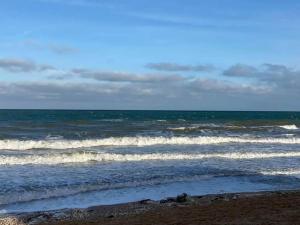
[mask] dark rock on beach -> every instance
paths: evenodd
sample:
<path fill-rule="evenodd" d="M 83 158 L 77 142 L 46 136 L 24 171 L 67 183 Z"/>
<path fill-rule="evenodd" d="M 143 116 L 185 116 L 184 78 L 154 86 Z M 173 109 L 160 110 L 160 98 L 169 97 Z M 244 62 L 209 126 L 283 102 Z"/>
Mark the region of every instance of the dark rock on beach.
<path fill-rule="evenodd" d="M 188 195 L 185 193 L 182 194 L 177 196 L 176 198 L 176 202 L 181 203 L 186 202 L 188 198 Z"/>

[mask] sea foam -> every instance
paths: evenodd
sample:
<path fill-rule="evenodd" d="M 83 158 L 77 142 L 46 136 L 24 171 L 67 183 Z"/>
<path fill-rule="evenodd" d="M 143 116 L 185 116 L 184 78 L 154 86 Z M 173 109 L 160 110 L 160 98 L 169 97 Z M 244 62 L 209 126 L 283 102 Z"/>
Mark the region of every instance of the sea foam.
<path fill-rule="evenodd" d="M 89 152 L 65 154 L 54 154 L 19 156 L 0 156 L 0 165 L 15 165 L 38 164 L 49 165 L 69 163 L 82 163 L 94 161 L 95 162 L 115 162 L 138 161 L 144 161 L 159 160 L 163 161 L 174 160 L 202 160 L 214 158 L 219 158 L 223 159 L 236 160 L 273 158 L 288 157 L 300 157 L 300 151 L 298 152 L 270 152 L 266 153 L 258 152 L 240 152 L 222 153 L 200 154 L 192 154 L 170 153 L 162 153 L 140 154 L 127 154 L 105 153 L 99 153 Z"/>
<path fill-rule="evenodd" d="M 14 140 L 10 139 L 4 140 L 0 140 L 0 149 L 13 150 L 43 149 L 63 149 L 91 147 L 102 146 L 141 146 L 164 145 L 213 145 L 231 143 L 250 143 L 273 144 L 300 144 L 300 138 L 254 138 L 232 137 L 207 136 L 191 137 L 146 137 L 115 137 L 100 139 L 74 140 Z"/>
<path fill-rule="evenodd" d="M 13 150 L 43 149 L 61 149 L 80 148 L 84 148 L 100 146 L 141 146 L 164 145 L 213 145 L 231 143 L 250 143 L 273 144 L 300 144 L 300 138 L 254 138 L 232 137 L 200 136 L 198 137 L 115 137 L 99 139 L 75 140 L 9 140 L 0 140 L 0 149 Z"/>
<path fill-rule="evenodd" d="M 291 130 L 296 130 L 299 128 L 297 126 L 293 124 L 294 125 L 286 125 L 278 126 L 284 129 Z"/>
<path fill-rule="evenodd" d="M 266 175 L 279 175 L 294 176 L 299 177 L 300 175 L 300 169 L 296 168 L 297 169 L 291 169 L 277 170 L 265 171 L 261 171 L 261 174 Z"/>

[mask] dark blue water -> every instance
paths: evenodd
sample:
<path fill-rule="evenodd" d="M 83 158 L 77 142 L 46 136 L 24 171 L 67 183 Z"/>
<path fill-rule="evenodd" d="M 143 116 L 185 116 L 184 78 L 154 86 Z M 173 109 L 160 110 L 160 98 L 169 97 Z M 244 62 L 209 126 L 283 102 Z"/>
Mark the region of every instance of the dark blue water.
<path fill-rule="evenodd" d="M 45 138 L 49 135 L 57 135 L 67 139 L 78 139 L 117 136 L 139 135 L 143 131 L 151 133 L 151 131 L 168 133 L 169 126 L 177 126 L 188 127 L 194 124 L 199 125 L 199 129 L 204 128 L 218 130 L 240 130 L 245 129 L 260 130 L 269 129 L 273 126 L 286 125 L 291 125 L 300 126 L 300 112 L 239 112 L 205 111 L 84 111 L 62 110 L 0 110 L 0 139 L 10 138 L 31 139 L 38 139 Z M 222 125 L 228 125 L 226 128 Z M 210 126 L 215 124 L 216 127 Z"/>
<path fill-rule="evenodd" d="M 153 192 L 161 196 L 176 193 L 183 190 L 196 194 L 226 191 L 251 191 L 298 188 L 300 183 L 298 178 L 300 174 L 300 112 L 247 112 L 173 111 L 83 111 L 61 110 L 0 110 L 0 210 L 4 212 L 49 209 L 62 207 L 62 201 L 69 203 L 63 207 L 84 206 L 100 203 L 111 203 L 126 200 L 134 200 L 148 195 Z M 109 196 L 106 202 L 95 201 L 95 196 Z M 134 196 L 132 192 L 138 192 L 135 198 L 129 199 L 125 196 Z"/>

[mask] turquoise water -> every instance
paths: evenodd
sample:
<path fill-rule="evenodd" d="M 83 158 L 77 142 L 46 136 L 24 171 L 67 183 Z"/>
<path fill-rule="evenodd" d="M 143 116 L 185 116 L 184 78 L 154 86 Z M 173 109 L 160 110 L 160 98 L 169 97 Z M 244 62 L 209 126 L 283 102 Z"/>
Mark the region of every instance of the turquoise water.
<path fill-rule="evenodd" d="M 229 191 L 254 191 L 298 188 L 300 184 L 300 112 L 236 112 L 184 111 L 83 111 L 61 110 L 0 110 L 0 212 L 52 209 L 69 206 L 78 207 L 85 207 L 91 204 L 101 204 L 119 202 L 123 199 L 136 200 L 155 192 L 160 197 L 172 195 L 183 190 L 194 194 L 201 193 Z M 106 196 L 106 201 L 96 201 L 94 196 Z M 133 190 L 139 190 L 136 196 L 132 195 Z M 62 200 L 68 204 L 61 204 Z"/>

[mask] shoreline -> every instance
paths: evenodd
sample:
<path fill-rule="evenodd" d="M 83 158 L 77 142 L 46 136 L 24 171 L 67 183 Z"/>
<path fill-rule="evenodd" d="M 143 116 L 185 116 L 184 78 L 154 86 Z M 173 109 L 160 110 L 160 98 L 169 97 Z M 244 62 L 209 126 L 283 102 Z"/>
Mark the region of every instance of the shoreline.
<path fill-rule="evenodd" d="M 150 199 L 146 199 L 139 201 L 120 204 L 95 206 L 82 209 L 66 209 L 25 213 L 8 214 L 0 219 L 0 225 L 68 225 L 75 224 L 79 225 L 106 224 L 124 225 L 143 224 L 247 224 L 251 225 L 258 224 L 300 224 L 300 190 L 284 190 L 280 191 L 247 192 L 237 193 L 212 194 L 196 196 L 191 196 L 184 194 L 156 201 Z"/>

